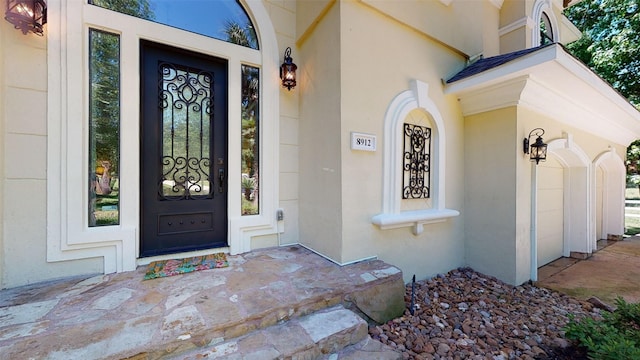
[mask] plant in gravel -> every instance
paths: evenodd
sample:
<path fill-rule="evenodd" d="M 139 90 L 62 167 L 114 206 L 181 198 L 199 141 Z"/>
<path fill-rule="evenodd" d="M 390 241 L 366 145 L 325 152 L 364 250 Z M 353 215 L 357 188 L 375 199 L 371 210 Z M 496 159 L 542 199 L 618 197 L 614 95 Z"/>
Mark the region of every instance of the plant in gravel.
<path fill-rule="evenodd" d="M 579 320 L 572 316 L 565 329 L 566 338 L 577 342 L 578 346 L 586 348 L 589 358 L 599 360 L 611 360 L 640 359 L 640 303 L 628 303 L 619 296 L 615 301 L 617 308 L 613 313 L 606 312 L 602 314 L 602 319 L 598 320 L 589 317 Z"/>

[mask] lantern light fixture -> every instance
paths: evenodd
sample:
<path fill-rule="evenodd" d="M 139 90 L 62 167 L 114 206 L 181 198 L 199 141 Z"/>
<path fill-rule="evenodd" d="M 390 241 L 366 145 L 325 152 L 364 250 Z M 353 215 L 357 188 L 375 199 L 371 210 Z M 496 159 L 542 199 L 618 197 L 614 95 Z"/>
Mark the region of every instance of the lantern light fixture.
<path fill-rule="evenodd" d="M 541 161 L 546 161 L 547 155 L 547 144 L 543 142 L 542 136 L 546 132 L 541 128 L 535 128 L 530 132 L 528 137 L 523 139 L 523 149 L 524 153 L 530 155 L 530 160 L 535 161 L 537 165 Z M 533 135 L 537 137 L 534 144 L 530 144 L 530 140 Z"/>
<path fill-rule="evenodd" d="M 13 25 L 17 29 L 21 30 L 25 35 L 30 31 L 40 36 L 43 36 L 43 27 L 47 21 L 47 11 L 46 2 L 43 0 L 7 0 L 5 19 Z"/>
<path fill-rule="evenodd" d="M 280 68 L 280 77 L 282 81 L 282 86 L 287 88 L 289 91 L 296 86 L 296 73 L 297 65 L 293 61 L 291 57 L 291 48 L 287 47 L 285 51 L 284 57 L 284 61 Z"/>

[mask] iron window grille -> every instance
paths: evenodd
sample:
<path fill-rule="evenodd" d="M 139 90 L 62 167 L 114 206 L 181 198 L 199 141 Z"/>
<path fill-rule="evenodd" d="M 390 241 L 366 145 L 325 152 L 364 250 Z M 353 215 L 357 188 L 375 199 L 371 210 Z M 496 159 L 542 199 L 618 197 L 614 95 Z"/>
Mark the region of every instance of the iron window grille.
<path fill-rule="evenodd" d="M 417 199 L 430 197 L 430 174 L 431 128 L 422 126 L 404 123 L 403 173 L 403 188 L 402 195 L 403 199 Z"/>

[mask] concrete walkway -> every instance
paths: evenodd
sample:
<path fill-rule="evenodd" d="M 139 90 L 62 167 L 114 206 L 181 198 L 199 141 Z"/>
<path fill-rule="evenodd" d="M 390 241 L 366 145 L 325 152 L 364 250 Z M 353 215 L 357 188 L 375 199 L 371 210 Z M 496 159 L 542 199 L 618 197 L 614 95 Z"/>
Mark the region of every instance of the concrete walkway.
<path fill-rule="evenodd" d="M 586 300 L 593 296 L 597 297 L 609 305 L 614 305 L 616 297 L 620 296 L 628 302 L 640 302 L 640 237 L 631 237 L 622 241 L 614 242 L 594 253 L 590 258 L 583 260 L 561 258 L 539 269 L 539 280 L 537 285 L 559 291 L 583 300 Z"/>
<path fill-rule="evenodd" d="M 390 305 L 398 307 L 392 317 L 404 310 L 404 285 L 400 270 L 377 259 L 341 267 L 299 246 L 261 250 L 235 256 L 228 256 L 230 267 L 144 281 L 145 266 L 136 271 L 42 284 L 0 291 L 0 359 L 121 359 L 131 357 L 137 359 L 182 358 L 182 354 L 192 353 L 196 359 L 200 348 L 206 354 L 217 351 L 222 343 L 229 358 L 252 358 L 249 354 L 273 354 L 269 358 L 288 358 L 296 345 L 309 359 L 335 348 L 336 341 L 322 338 L 327 331 L 326 319 L 343 319 L 346 328 L 335 329 L 347 347 L 356 341 L 365 341 L 357 351 L 372 351 L 372 345 L 360 335 L 368 337 L 366 322 L 353 320 L 352 310 L 366 318 L 385 317 Z M 284 334 L 295 342 L 268 341 L 269 335 L 249 334 L 291 321 L 300 330 L 290 334 L 284 329 L 274 328 L 277 334 Z M 242 342 L 229 341 L 244 337 Z"/>

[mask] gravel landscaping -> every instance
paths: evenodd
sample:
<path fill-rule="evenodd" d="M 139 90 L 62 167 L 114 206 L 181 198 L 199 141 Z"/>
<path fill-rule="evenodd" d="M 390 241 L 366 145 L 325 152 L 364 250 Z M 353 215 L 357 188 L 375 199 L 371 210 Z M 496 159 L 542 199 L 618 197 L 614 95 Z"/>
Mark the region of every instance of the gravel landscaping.
<path fill-rule="evenodd" d="M 385 324 L 370 327 L 370 336 L 402 352 L 405 359 L 586 359 L 586 355 L 564 338 L 563 327 L 567 324 L 569 313 L 579 318 L 587 316 L 599 317 L 600 310 L 587 303 L 557 292 L 527 284 L 515 287 L 467 268 L 454 270 L 446 274 L 415 283 L 415 298 L 414 315 L 410 315 L 411 293 L 411 284 L 408 285 L 405 297 L 407 308 L 404 315 Z"/>

